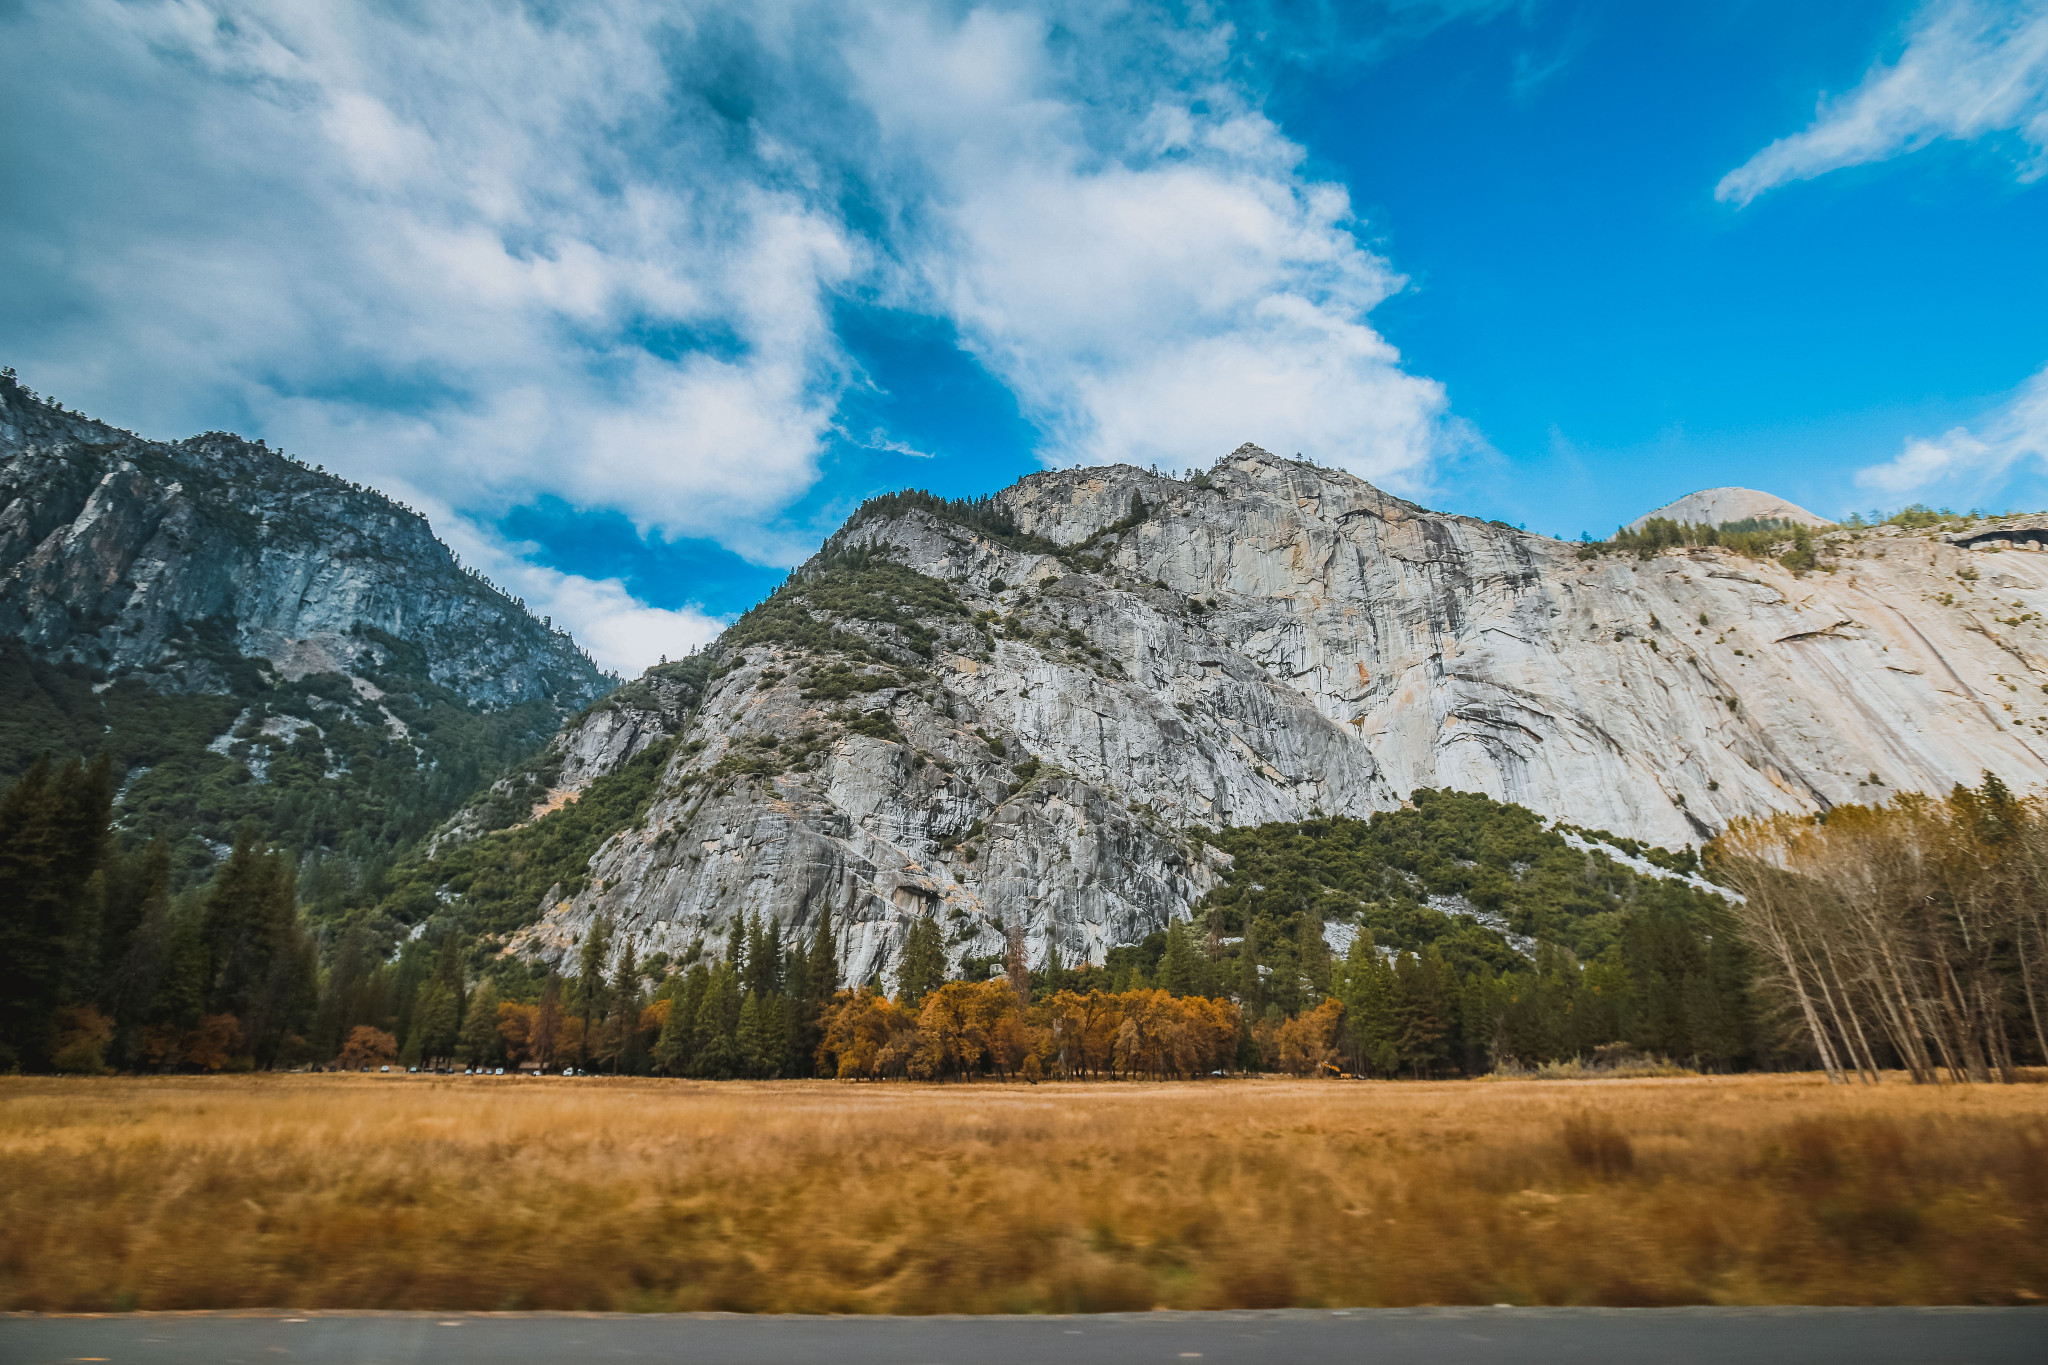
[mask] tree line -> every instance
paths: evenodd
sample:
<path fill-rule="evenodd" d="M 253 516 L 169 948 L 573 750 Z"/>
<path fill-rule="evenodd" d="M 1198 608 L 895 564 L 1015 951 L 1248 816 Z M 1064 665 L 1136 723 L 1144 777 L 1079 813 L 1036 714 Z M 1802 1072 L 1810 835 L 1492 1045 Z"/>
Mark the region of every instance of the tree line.
<path fill-rule="evenodd" d="M 742 916 L 718 952 L 645 956 L 600 920 L 566 972 L 496 956 L 451 916 L 429 914 L 395 945 L 366 926 L 309 925 L 296 893 L 322 873 L 244 831 L 208 883 L 173 894 L 164 842 L 123 849 L 111 828 L 111 770 L 105 760 L 35 765 L 0 798 L 0 1068 L 206 1070 L 307 1065 L 531 1066 L 721 1078 L 851 1074 L 864 1077 L 1020 1074 L 1031 1057 L 1043 1076 L 1180 1075 L 1217 1070 L 1314 1070 L 1328 1064 L 1363 1075 L 1445 1076 L 1574 1055 L 1621 1039 L 1716 1066 L 1748 1065 L 1756 1051 L 1736 944 L 1647 889 L 1605 950 L 1585 961 L 1565 943 L 1543 943 L 1532 966 L 1487 935 L 1410 904 L 1379 903 L 1360 930 L 1340 957 L 1325 940 L 1323 911 L 1405 861 L 1417 886 L 1456 883 L 1486 906 L 1506 894 L 1457 840 L 1479 838 L 1484 857 L 1523 868 L 1519 892 L 1560 925 L 1574 922 L 1553 870 L 1530 873 L 1532 816 L 1481 798 L 1420 792 L 1418 808 L 1369 821 L 1227 832 L 1238 857 L 1230 881 L 1199 913 L 1095 964 L 1025 966 L 1020 940 L 1003 959 L 953 958 L 938 919 L 912 923 L 891 995 L 879 979 L 842 991 L 833 928 L 823 917 L 800 933 Z M 1006 966 L 1007 996 L 982 979 Z"/>
<path fill-rule="evenodd" d="M 306 1060 L 300 1031 L 316 1006 L 320 979 L 314 941 L 297 909 L 297 862 L 243 835 L 203 890 L 172 897 L 170 847 L 161 837 L 133 851 L 121 849 L 109 831 L 113 790 L 110 760 L 103 755 L 87 763 L 37 761 L 0 798 L 0 1068 L 73 1070 L 264 1067 Z"/>
<path fill-rule="evenodd" d="M 955 957 L 940 919 L 913 921 L 892 982 L 843 983 L 829 916 L 795 929 L 743 915 L 715 949 L 650 955 L 601 919 L 558 970 L 496 955 L 452 916 L 430 914 L 396 944 L 371 929 L 309 923 L 298 890 L 318 870 L 244 831 L 206 884 L 175 892 L 163 840 L 125 848 L 112 827 L 112 771 L 104 758 L 34 765 L 0 797 L 0 1070 L 214 1070 L 301 1066 L 540 1067 L 723 1079 L 822 1075 L 866 1079 L 1170 1077 L 1250 1070 L 1441 1078 L 1628 1050 L 1708 1069 L 1819 1065 L 1838 1078 L 1901 1068 L 1919 1080 L 2008 1078 L 2048 1057 L 2048 803 L 2014 797 L 1995 777 L 1943 799 L 1903 795 L 1884 806 L 1738 823 L 1707 851 L 1707 865 L 1735 899 L 1632 871 L 1520 809 L 1466 793 L 1418 792 L 1411 808 L 1361 821 L 1325 820 L 1207 834 L 1234 857 L 1223 884 L 1187 918 L 1096 963 L 1027 965 L 1016 925 L 1005 955 Z"/>

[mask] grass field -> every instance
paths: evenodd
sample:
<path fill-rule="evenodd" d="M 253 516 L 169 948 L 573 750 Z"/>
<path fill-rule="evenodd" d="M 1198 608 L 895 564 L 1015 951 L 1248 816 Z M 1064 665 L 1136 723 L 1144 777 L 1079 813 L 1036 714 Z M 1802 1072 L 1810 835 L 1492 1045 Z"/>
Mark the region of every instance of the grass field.
<path fill-rule="evenodd" d="M 907 1312 L 1011 1312 L 1294 1305 L 1808 1303 L 2040 1303 L 2048 1293 L 2048 1086 L 1832 1088 L 1806 1077 L 1418 1084 L 1269 1081 L 1015 1087 L 259 1075 L 240 1078 L 65 1080 L 0 1078 L 0 1307 L 49 1311 L 253 1306 Z"/>

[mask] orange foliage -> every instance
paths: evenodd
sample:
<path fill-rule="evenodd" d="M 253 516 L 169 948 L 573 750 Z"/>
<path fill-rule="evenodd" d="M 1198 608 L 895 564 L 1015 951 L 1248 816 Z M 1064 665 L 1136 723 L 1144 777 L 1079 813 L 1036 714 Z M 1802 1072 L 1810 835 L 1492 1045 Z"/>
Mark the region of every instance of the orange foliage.
<path fill-rule="evenodd" d="M 539 1012 L 539 1006 L 508 1002 L 499 1004 L 497 1028 L 506 1048 L 507 1061 L 514 1066 L 530 1059 L 535 1020 Z"/>
<path fill-rule="evenodd" d="M 391 1033 L 366 1025 L 353 1028 L 335 1064 L 342 1070 L 353 1071 L 394 1062 L 398 1053 L 398 1043 Z"/>
<path fill-rule="evenodd" d="M 905 1006 L 869 991 L 843 992 L 825 1013 L 818 1057 L 821 1068 L 844 1079 L 955 1079 L 990 1071 L 1007 1078 L 1191 1077 L 1233 1068 L 1241 1025 L 1238 1008 L 1229 1001 L 1173 996 L 1164 990 L 1134 990 L 1120 994 L 1064 992 L 1027 1006 L 1006 979 L 983 982 L 949 982 L 929 994 L 915 1016 Z"/>
<path fill-rule="evenodd" d="M 1344 1017 L 1344 1006 L 1335 999 L 1326 999 L 1316 1008 L 1287 1021 L 1278 1029 L 1277 1046 L 1279 1067 L 1290 1075 L 1305 1076 L 1317 1074 L 1324 1063 L 1335 1063 L 1338 1057 L 1338 1033 Z"/>
<path fill-rule="evenodd" d="M 183 1044 L 185 1062 L 206 1071 L 218 1071 L 244 1052 L 243 1034 L 239 1021 L 231 1014 L 217 1014 L 203 1018 L 199 1027 L 187 1034 Z"/>
<path fill-rule="evenodd" d="M 911 1011 L 892 1000 L 863 988 L 858 992 L 842 992 L 824 1014 L 822 1039 L 817 1057 L 820 1068 L 842 1079 L 875 1079 L 904 1076 L 916 1046 L 917 1026 Z"/>

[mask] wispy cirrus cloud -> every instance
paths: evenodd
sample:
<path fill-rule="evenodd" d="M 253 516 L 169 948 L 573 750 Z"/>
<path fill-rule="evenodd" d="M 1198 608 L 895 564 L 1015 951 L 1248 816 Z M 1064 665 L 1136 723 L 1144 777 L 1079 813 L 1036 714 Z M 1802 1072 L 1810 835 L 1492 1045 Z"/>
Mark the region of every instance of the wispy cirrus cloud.
<path fill-rule="evenodd" d="M 1716 187 L 1716 199 L 1743 207 L 1773 188 L 1851 166 L 1888 159 L 1945 139 L 1970 140 L 1997 133 L 2012 134 L 2025 150 L 2017 170 L 2022 181 L 2048 173 L 2048 0 L 1942 0 L 1923 9 L 1912 23 L 1902 52 L 1895 63 L 1874 65 L 1854 91 L 1823 101 L 1812 126 L 1776 141 L 1724 177 Z"/>

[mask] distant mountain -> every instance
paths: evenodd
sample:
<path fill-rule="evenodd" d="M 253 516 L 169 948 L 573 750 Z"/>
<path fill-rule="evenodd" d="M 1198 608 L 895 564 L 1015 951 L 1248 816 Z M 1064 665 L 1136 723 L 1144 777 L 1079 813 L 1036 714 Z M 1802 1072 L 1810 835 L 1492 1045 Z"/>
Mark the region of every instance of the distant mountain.
<path fill-rule="evenodd" d="M 1695 492 L 1646 514 L 1630 524 L 1629 530 L 1639 530 L 1652 518 L 1712 526 L 1748 520 L 1783 521 L 1815 528 L 1833 524 L 1806 509 L 1769 493 L 1738 487 L 1722 487 Z"/>
<path fill-rule="evenodd" d="M 245 820 L 288 845 L 345 855 L 358 875 L 440 822 L 480 784 L 539 745 L 567 717 L 611 689 L 612 681 L 563 633 L 460 565 L 420 516 L 385 497 L 223 432 L 158 443 L 72 413 L 29 392 L 10 374 L 0 378 L 0 782 L 21 771 L 36 754 L 108 753 L 122 782 L 121 822 L 134 833 L 172 837 L 185 875 L 201 872 Z"/>
<path fill-rule="evenodd" d="M 1880 799 L 1899 789 L 1944 792 L 1990 768 L 2019 790 L 2048 781 L 2048 573 L 2032 555 L 1973 553 L 1900 526 L 1826 531 L 1794 566 L 1720 547 L 1635 552 L 1567 544 L 1496 523 L 1428 511 L 1347 475 L 1246 447 L 1186 480 L 1122 466 L 1041 472 L 979 503 L 905 494 L 871 500 L 776 594 L 733 625 L 709 655 L 666 666 L 572 721 L 542 755 L 449 828 L 435 855 L 394 872 L 397 925 L 445 912 L 536 957 L 562 961 L 602 916 L 649 952 L 716 951 L 742 914 L 805 932 L 829 912 L 850 979 L 892 969 L 910 925 L 936 916 L 953 955 L 1000 953 L 1006 924 L 1022 924 L 1033 962 L 1095 960 L 1164 927 L 1217 885 L 1229 861 L 1192 831 L 1394 810 L 1420 788 L 1477 791 L 1580 828 L 1671 847 L 1704 840 L 1737 816 Z M 1785 509 L 1775 503 L 1727 504 L 1742 516 Z"/>

